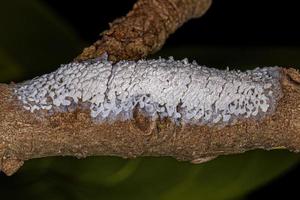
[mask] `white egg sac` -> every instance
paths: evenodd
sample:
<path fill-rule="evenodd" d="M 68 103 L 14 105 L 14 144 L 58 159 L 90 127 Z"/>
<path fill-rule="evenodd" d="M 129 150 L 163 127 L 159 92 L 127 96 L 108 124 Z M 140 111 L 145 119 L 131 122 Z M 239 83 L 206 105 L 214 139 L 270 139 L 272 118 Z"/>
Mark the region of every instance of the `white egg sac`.
<path fill-rule="evenodd" d="M 37 110 L 46 110 L 62 112 L 67 112 L 69 107 L 74 107 L 85 104 L 90 111 L 91 117 L 99 121 L 106 120 L 125 120 L 133 117 L 133 111 L 136 107 L 147 116 L 154 119 L 158 117 L 167 117 L 175 122 L 204 124 L 231 123 L 241 118 L 249 118 L 258 119 L 274 112 L 281 94 L 280 81 L 280 68 L 276 67 L 258 68 L 244 72 L 238 71 L 220 70 L 197 65 L 194 61 L 190 64 L 187 60 L 175 61 L 171 58 L 167 59 L 131 61 L 122 61 L 115 64 L 105 60 L 93 60 L 80 63 L 75 62 L 63 65 L 56 71 L 17 85 L 15 92 L 25 109 L 33 112 Z"/>

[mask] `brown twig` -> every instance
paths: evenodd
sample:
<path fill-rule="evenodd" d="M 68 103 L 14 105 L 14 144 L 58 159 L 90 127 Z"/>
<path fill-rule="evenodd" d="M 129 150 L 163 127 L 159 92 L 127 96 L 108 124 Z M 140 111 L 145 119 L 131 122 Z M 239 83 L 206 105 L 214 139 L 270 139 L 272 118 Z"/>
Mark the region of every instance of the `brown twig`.
<path fill-rule="evenodd" d="M 211 4 L 211 0 L 139 0 L 134 6 L 132 11 L 131 11 L 124 17 L 117 19 L 110 24 L 110 29 L 101 33 L 101 39 L 96 42 L 91 46 L 85 49 L 75 60 L 85 60 L 99 57 L 105 52 L 107 52 L 111 61 L 140 59 L 158 51 L 162 47 L 169 35 L 176 31 L 181 25 L 190 19 L 193 18 L 202 16 L 207 10 Z"/>
<path fill-rule="evenodd" d="M 168 120 L 160 120 L 152 121 L 139 112 L 135 112 L 132 120 L 98 124 L 93 122 L 87 110 L 78 108 L 73 112 L 60 112 L 50 116 L 42 117 L 24 110 L 19 101 L 13 93 L 13 85 L 0 85 L 0 169 L 8 175 L 15 173 L 25 160 L 49 156 L 76 156 L 80 158 L 92 155 L 111 155 L 132 158 L 139 156 L 171 156 L 179 160 L 188 160 L 194 163 L 199 163 L 207 161 L 221 155 L 238 153 L 257 148 L 267 149 L 284 148 L 297 153 L 300 149 L 300 89 L 299 85 L 300 75 L 295 69 L 281 69 L 281 87 L 283 96 L 280 100 L 273 115 L 265 117 L 262 121 L 252 120 L 243 120 L 233 125 L 218 127 L 203 125 L 178 125 Z M 132 11 L 125 17 L 113 22 L 110 29 L 102 34 L 102 38 L 82 53 L 76 60 L 84 60 L 98 57 L 107 51 L 110 60 L 115 61 L 126 59 L 136 59 L 144 57 L 158 50 L 163 44 L 169 35 L 190 18 L 200 16 L 206 11 L 210 4 L 211 0 L 139 0 Z"/>
<path fill-rule="evenodd" d="M 69 126 L 78 127 L 93 127 L 86 114 L 78 112 L 70 115 L 56 115 L 44 124 L 35 120 L 27 118 L 29 113 L 19 112 L 11 98 L 12 93 L 10 86 L 5 85 L 1 85 L 0 96 L 0 169 L 8 175 L 15 173 L 22 165 L 24 160 L 45 156 L 64 155 L 76 155 L 79 157 L 93 154 L 98 155 L 118 155 L 120 151 L 128 146 L 127 142 L 134 139 L 131 135 L 129 138 L 117 131 L 115 136 L 105 133 L 97 136 L 104 137 L 93 144 L 92 142 L 90 147 L 85 147 L 81 141 L 86 132 L 77 131 Z M 109 60 L 114 61 L 125 59 L 138 59 L 146 56 L 159 50 L 163 45 L 168 36 L 188 20 L 203 15 L 207 10 L 211 4 L 211 0 L 138 0 L 131 11 L 124 17 L 116 20 L 110 24 L 110 29 L 101 34 L 101 39 L 83 51 L 75 60 L 81 61 L 101 56 L 105 51 L 109 56 Z M 111 144 L 104 142 L 112 136 L 121 139 L 123 144 Z M 124 157 L 128 157 L 136 153 L 123 152 Z M 93 132 L 88 137 L 86 141 L 93 138 Z M 98 145 L 103 146 L 104 149 L 100 148 L 96 150 Z M 48 127 L 43 131 L 44 125 Z M 57 131 L 62 135 L 56 135 Z"/>
<path fill-rule="evenodd" d="M 281 148 L 296 152 L 300 151 L 300 73 L 293 69 L 281 69 L 281 84 L 283 96 L 278 103 L 277 109 L 273 115 L 266 117 L 262 121 L 252 120 L 242 120 L 235 124 L 222 127 L 203 125 L 188 125 L 180 126 L 168 120 L 160 120 L 152 121 L 137 111 L 132 120 L 126 121 L 116 121 L 112 123 L 93 123 L 88 110 L 79 108 L 74 112 L 65 112 L 43 117 L 27 111 L 23 109 L 19 102 L 13 94 L 12 85 L 0 85 L 0 155 L 1 159 L 0 169 L 8 175 L 14 174 L 25 160 L 50 156 L 76 156 L 80 158 L 92 155 L 110 155 L 128 158 L 134 158 L 140 156 L 171 156 L 179 160 L 187 160 L 197 164 L 221 155 L 239 153 L 258 148 L 267 150 Z"/>

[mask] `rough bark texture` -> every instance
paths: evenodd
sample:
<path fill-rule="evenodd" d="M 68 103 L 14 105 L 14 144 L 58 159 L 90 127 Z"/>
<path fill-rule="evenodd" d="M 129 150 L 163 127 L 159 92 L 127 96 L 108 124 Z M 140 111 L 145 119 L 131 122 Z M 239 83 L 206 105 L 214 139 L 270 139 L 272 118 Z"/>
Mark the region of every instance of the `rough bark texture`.
<path fill-rule="evenodd" d="M 85 49 L 76 59 L 79 60 L 83 60 L 100 57 L 105 52 L 107 52 L 111 61 L 140 59 L 159 50 L 163 45 L 170 34 L 172 33 L 184 23 L 192 18 L 198 17 L 204 14 L 211 4 L 211 0 L 139 0 L 134 6 L 132 11 L 129 12 L 126 17 L 119 18 L 110 24 L 110 29 L 101 33 L 101 39 L 96 42 L 91 46 Z"/>
<path fill-rule="evenodd" d="M 0 84 L 0 171 L 4 172 L 8 175 L 12 175 L 23 165 L 24 161 L 29 159 L 48 156 L 67 155 L 82 157 L 90 155 L 116 155 L 126 157 L 133 157 L 141 155 L 172 155 L 180 159 L 189 160 L 185 153 L 178 154 L 179 148 L 172 153 L 168 147 L 174 142 L 169 138 L 176 136 L 177 128 L 172 124 L 168 122 L 158 122 L 148 123 L 149 121 L 137 113 L 135 120 L 128 122 L 120 122 L 113 124 L 107 124 L 97 125 L 92 122 L 88 113 L 81 110 L 71 113 L 58 114 L 48 118 L 38 118 L 33 114 L 24 111 L 12 96 L 12 85 L 8 85 Z M 101 56 L 106 52 L 109 56 L 108 60 L 115 61 L 126 59 L 139 59 L 157 51 L 161 48 L 168 37 L 173 32 L 189 19 L 201 16 L 207 11 L 212 1 L 210 0 L 138 0 L 131 11 L 124 17 L 116 20 L 110 24 L 110 29 L 101 34 L 101 39 L 83 51 L 75 60 L 81 61 Z M 148 127 L 153 125 L 153 129 Z"/>
<path fill-rule="evenodd" d="M 78 109 L 74 112 L 57 113 L 51 116 L 43 116 L 34 114 L 24 110 L 17 99 L 12 94 L 13 85 L 0 85 L 0 159 L 0 169 L 8 175 L 12 174 L 22 165 L 25 160 L 49 156 L 76 156 L 80 158 L 92 155 L 111 155 L 132 158 L 139 156 L 171 156 L 179 160 L 187 160 L 197 164 L 221 155 L 239 153 L 258 148 L 269 150 L 269 149 L 284 148 L 296 152 L 300 151 L 300 74 L 294 69 L 282 69 L 282 78 L 281 82 L 283 95 L 274 114 L 260 121 L 242 120 L 236 124 L 223 127 L 192 125 L 179 126 L 167 120 L 160 120 L 152 121 L 145 117 L 137 111 L 131 121 L 97 124 L 92 121 L 88 111 Z"/>
<path fill-rule="evenodd" d="M 97 124 L 92 121 L 89 112 L 79 108 L 74 112 L 57 113 L 51 116 L 47 115 L 37 115 L 24 110 L 13 94 L 13 85 L 0 84 L 0 170 L 8 175 L 12 175 L 21 167 L 25 160 L 49 156 L 76 156 L 80 158 L 92 155 L 113 155 L 128 158 L 133 158 L 139 156 L 171 156 L 179 160 L 186 160 L 196 163 L 204 162 L 221 155 L 239 153 L 258 148 L 266 149 L 283 148 L 296 152 L 300 151 L 300 75 L 295 69 L 282 69 L 282 78 L 281 83 L 283 95 L 274 114 L 265 118 L 261 121 L 247 120 L 242 120 L 235 124 L 222 127 L 191 125 L 179 126 L 168 120 L 160 120 L 152 121 L 136 111 L 131 121 Z M 164 43 L 168 36 L 190 18 L 201 16 L 208 8 L 211 2 L 210 0 L 139 0 L 128 15 L 112 23 L 110 29 L 102 34 L 102 38 L 90 47 L 85 49 L 76 60 L 84 60 L 97 57 L 107 52 L 110 60 L 115 61 L 126 59 L 136 59 L 144 57 L 158 50 Z"/>

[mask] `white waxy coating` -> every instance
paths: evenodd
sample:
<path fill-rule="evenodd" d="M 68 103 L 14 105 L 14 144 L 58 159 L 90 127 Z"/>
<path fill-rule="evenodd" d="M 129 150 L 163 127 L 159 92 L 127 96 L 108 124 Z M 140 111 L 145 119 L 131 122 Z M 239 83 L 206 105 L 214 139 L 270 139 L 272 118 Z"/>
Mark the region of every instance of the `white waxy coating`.
<path fill-rule="evenodd" d="M 259 119 L 269 113 L 273 112 L 280 94 L 279 74 L 279 67 L 259 68 L 242 72 L 238 71 L 220 70 L 200 66 L 195 63 L 190 63 L 186 60 L 176 61 L 171 58 L 167 59 L 131 61 L 122 61 L 114 65 L 106 60 L 88 61 L 81 63 L 76 62 L 61 66 L 57 71 L 20 84 L 15 91 L 24 108 L 33 112 L 37 110 L 64 111 L 68 108 L 86 104 L 90 110 L 92 118 L 102 120 L 130 119 L 133 115 L 133 111 L 136 106 L 141 112 L 150 117 L 168 117 L 176 122 L 209 124 L 234 122 L 238 118 L 251 118 Z"/>

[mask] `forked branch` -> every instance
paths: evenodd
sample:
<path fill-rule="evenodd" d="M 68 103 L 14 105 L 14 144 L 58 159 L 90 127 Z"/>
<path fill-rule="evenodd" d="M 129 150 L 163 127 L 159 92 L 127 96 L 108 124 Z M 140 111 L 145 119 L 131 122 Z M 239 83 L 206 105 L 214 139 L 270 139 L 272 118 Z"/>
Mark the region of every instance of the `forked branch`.
<path fill-rule="evenodd" d="M 300 76 L 298 70 L 275 67 L 259 69 L 245 72 L 223 71 L 202 67 L 186 61 L 163 60 L 117 61 L 126 59 L 134 60 L 142 58 L 158 50 L 163 44 L 169 35 L 190 18 L 200 16 L 208 9 L 211 0 L 139 0 L 128 15 L 112 23 L 110 29 L 102 34 L 102 38 L 90 47 L 84 50 L 76 61 L 87 61 L 70 63 L 54 72 L 20 84 L 0 85 L 0 170 L 11 176 L 22 165 L 25 160 L 50 156 L 76 156 L 80 158 L 92 155 L 111 155 L 132 158 L 140 156 L 171 156 L 179 160 L 186 160 L 196 163 L 207 161 L 221 155 L 240 153 L 256 148 L 267 149 L 284 148 L 297 153 L 300 149 Z M 108 53 L 109 59 L 87 60 L 100 57 L 104 52 Z"/>

